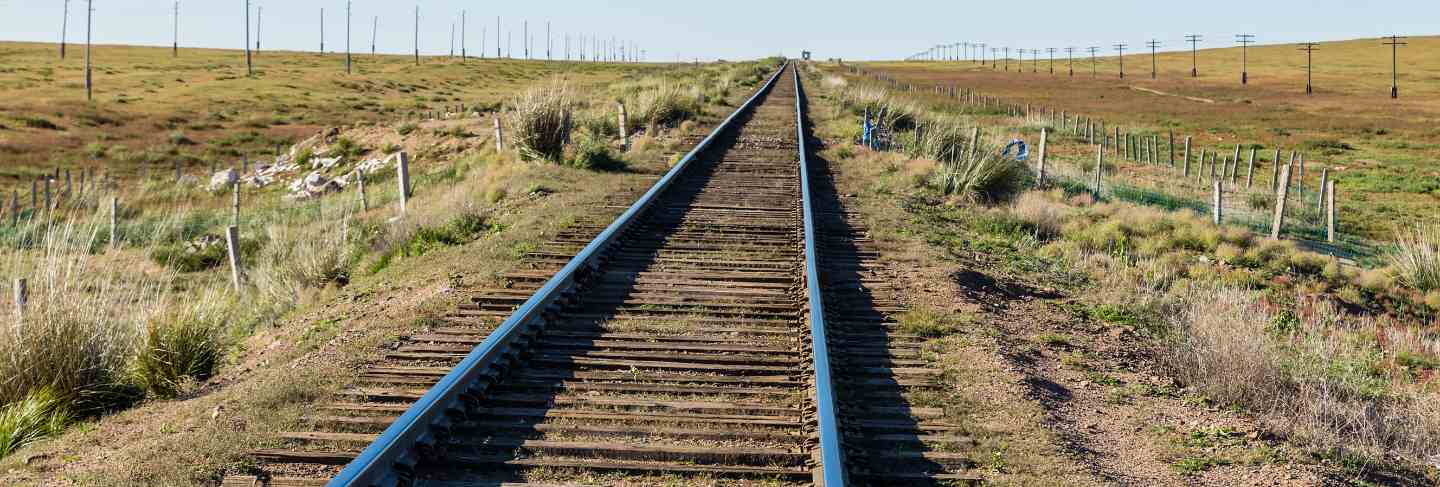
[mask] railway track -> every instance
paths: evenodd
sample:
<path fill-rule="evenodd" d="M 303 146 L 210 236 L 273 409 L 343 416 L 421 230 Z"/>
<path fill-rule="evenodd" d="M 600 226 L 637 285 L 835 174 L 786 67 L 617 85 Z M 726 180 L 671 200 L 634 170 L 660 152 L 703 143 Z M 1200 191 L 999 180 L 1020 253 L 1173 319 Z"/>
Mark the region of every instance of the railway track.
<path fill-rule="evenodd" d="M 954 428 L 935 421 L 935 408 L 912 407 L 907 396 L 936 386 L 939 372 L 918 359 L 922 339 L 898 332 L 892 316 L 904 310 L 874 247 L 834 193 L 826 167 L 806 164 L 799 77 L 791 65 L 776 73 L 755 95 L 612 224 L 583 224 L 525 258 L 533 268 L 507 274 L 511 284 L 461 308 L 440 327 L 406 340 L 336 403 L 322 405 L 308 422 L 315 430 L 284 435 L 294 448 L 256 452 L 265 474 L 228 477 L 225 486 L 514 485 L 886 485 L 935 482 L 966 466 L 957 455 L 933 453 L 953 438 Z M 826 306 L 844 316 L 827 323 Z"/>

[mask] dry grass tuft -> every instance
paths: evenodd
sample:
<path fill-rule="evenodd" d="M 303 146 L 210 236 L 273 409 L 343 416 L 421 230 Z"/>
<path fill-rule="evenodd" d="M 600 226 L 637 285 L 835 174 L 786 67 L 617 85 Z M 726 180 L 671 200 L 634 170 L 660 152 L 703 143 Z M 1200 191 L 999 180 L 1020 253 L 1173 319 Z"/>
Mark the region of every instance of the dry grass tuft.
<path fill-rule="evenodd" d="M 1440 452 L 1440 400 L 1432 393 L 1411 393 L 1391 388 L 1391 379 L 1368 364 L 1373 351 L 1334 330 L 1375 328 L 1371 320 L 1347 316 L 1326 300 L 1316 304 L 1314 309 L 1303 313 L 1272 312 L 1262 304 L 1257 292 L 1221 287 L 1196 287 L 1185 290 L 1181 312 L 1173 319 L 1180 341 L 1170 352 L 1169 363 L 1178 377 L 1210 398 L 1224 404 L 1239 405 L 1256 412 L 1285 433 L 1321 448 L 1357 451 L 1376 458 L 1393 454 L 1421 464 Z"/>
<path fill-rule="evenodd" d="M 576 104 L 571 88 L 564 84 L 556 82 L 529 89 L 515 100 L 512 111 L 508 113 L 508 123 L 514 143 L 522 155 L 529 158 L 558 162 L 563 158 L 564 150 L 569 141 L 574 124 L 574 115 Z"/>
<path fill-rule="evenodd" d="M 1440 224 L 1421 224 L 1401 229 L 1396 231 L 1397 239 L 1394 247 L 1387 257 L 1398 283 L 1409 288 L 1422 292 L 1440 290 Z"/>

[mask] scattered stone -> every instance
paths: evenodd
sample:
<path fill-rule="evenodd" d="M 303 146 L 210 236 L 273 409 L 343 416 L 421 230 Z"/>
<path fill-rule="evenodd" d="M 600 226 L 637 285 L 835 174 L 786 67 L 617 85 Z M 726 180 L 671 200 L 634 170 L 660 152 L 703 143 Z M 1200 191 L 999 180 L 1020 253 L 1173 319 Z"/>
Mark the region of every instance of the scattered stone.
<path fill-rule="evenodd" d="M 289 189 L 290 193 L 285 198 L 292 200 L 298 200 L 310 198 L 333 192 L 337 192 L 344 189 L 343 185 L 334 180 L 326 178 L 320 171 L 313 171 L 302 178 L 296 180 L 290 184 Z"/>
<path fill-rule="evenodd" d="M 339 165 L 343 162 L 343 157 L 324 158 L 316 157 L 311 157 L 310 164 L 312 169 L 318 169 L 327 170 Z"/>
<path fill-rule="evenodd" d="M 212 177 L 207 188 L 212 192 L 227 188 L 235 184 L 239 181 L 239 175 L 237 170 L 233 169 L 228 169 L 215 173 Z"/>

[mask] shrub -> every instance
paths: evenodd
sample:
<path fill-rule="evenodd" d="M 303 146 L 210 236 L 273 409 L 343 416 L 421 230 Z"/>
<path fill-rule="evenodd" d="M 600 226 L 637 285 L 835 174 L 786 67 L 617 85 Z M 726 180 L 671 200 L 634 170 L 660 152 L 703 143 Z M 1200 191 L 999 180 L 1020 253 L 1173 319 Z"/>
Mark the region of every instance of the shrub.
<path fill-rule="evenodd" d="M 571 136 L 575 106 L 570 90 L 565 84 L 553 83 L 529 90 L 515 101 L 513 110 L 508 116 L 511 136 L 516 147 L 524 157 L 557 162 L 561 160 L 566 146 Z"/>
<path fill-rule="evenodd" d="M 944 194 L 958 197 L 969 203 L 1004 201 L 1016 196 L 1025 186 L 1029 178 L 1028 170 L 1022 163 L 1001 155 L 993 148 L 982 145 L 972 150 L 958 144 L 965 140 L 960 127 L 952 125 L 933 128 L 926 136 L 927 141 L 921 142 L 926 154 L 940 163 L 936 175 L 936 186 L 941 188 Z"/>
<path fill-rule="evenodd" d="M 1017 217 L 1031 225 L 1037 239 L 1049 239 L 1060 235 L 1063 228 L 1064 219 L 1069 210 L 1062 204 L 1051 201 L 1044 193 L 1036 192 L 1027 192 L 1020 195 L 1014 203 L 1011 210 Z"/>
<path fill-rule="evenodd" d="M 628 120 L 631 132 L 638 131 L 644 123 L 670 127 L 703 114 L 703 104 L 696 92 L 689 91 L 680 84 L 666 82 L 659 84 L 653 88 L 641 92 L 633 103 L 635 107 L 635 115 Z"/>
<path fill-rule="evenodd" d="M 911 103 L 903 102 L 891 96 L 888 90 L 880 86 L 868 85 L 853 86 L 840 90 L 838 96 L 841 107 L 858 116 L 868 113 L 872 116 L 872 120 L 881 126 L 897 130 L 907 129 L 913 127 L 920 110 Z"/>
<path fill-rule="evenodd" d="M 396 128 L 397 134 L 403 136 L 407 136 L 419 128 L 415 123 L 405 123 Z"/>
<path fill-rule="evenodd" d="M 188 138 L 184 132 L 176 130 L 169 133 L 168 138 L 171 144 L 176 145 L 194 145 L 195 143 L 192 139 Z"/>
<path fill-rule="evenodd" d="M 24 127 L 31 128 L 60 131 L 64 129 L 53 122 L 42 117 L 36 116 L 30 117 L 18 117 L 17 120 L 19 120 Z"/>
<path fill-rule="evenodd" d="M 1168 363 L 1182 382 L 1221 404 L 1239 406 L 1263 416 L 1282 433 L 1319 448 L 1342 448 L 1375 456 L 1396 456 L 1419 462 L 1440 451 L 1440 403 L 1431 393 L 1411 396 L 1390 390 L 1390 381 L 1378 368 L 1381 357 L 1362 341 L 1351 341 L 1333 335 L 1333 329 L 1371 329 L 1376 323 L 1346 315 L 1324 300 L 1302 314 L 1288 309 L 1272 312 L 1256 292 L 1217 287 L 1186 289 L 1174 322 L 1181 336 L 1169 353 Z"/>
<path fill-rule="evenodd" d="M 32 443 L 60 432 L 70 420 L 71 416 L 64 398 L 54 392 L 51 388 L 45 387 L 33 391 L 17 401 L 0 407 L 0 458 L 4 458 L 14 452 Z"/>
<path fill-rule="evenodd" d="M 369 150 L 351 139 L 344 137 L 339 137 L 336 141 L 330 148 L 328 155 L 331 157 L 343 157 L 349 160 L 356 160 Z"/>
<path fill-rule="evenodd" d="M 1432 224 L 1421 224 L 1398 230 L 1395 245 L 1387 255 L 1387 259 L 1396 279 L 1400 284 L 1417 291 L 1424 292 L 1440 289 L 1440 225 Z"/>
<path fill-rule="evenodd" d="M 174 398 L 187 382 L 207 380 L 217 367 L 220 354 L 220 346 L 215 328 L 202 320 L 192 317 L 188 319 L 162 319 L 151 323 L 147 330 L 145 340 L 134 362 L 133 371 L 137 383 L 152 395 L 164 398 Z"/>
<path fill-rule="evenodd" d="M 177 271 L 186 273 L 197 272 L 215 268 L 226 262 L 228 255 L 228 249 L 222 238 L 207 235 L 195 241 L 157 246 L 150 251 L 150 257 L 152 261 Z"/>
<path fill-rule="evenodd" d="M 899 317 L 898 324 L 901 331 L 924 337 L 935 338 L 947 335 L 955 331 L 955 326 L 940 312 L 925 308 L 918 308 L 907 311 Z"/>
<path fill-rule="evenodd" d="M 618 159 L 612 154 L 610 146 L 605 140 L 589 135 L 585 135 L 579 138 L 574 145 L 573 154 L 570 159 L 571 166 L 583 169 L 610 170 L 617 170 L 625 167 L 624 161 Z"/>

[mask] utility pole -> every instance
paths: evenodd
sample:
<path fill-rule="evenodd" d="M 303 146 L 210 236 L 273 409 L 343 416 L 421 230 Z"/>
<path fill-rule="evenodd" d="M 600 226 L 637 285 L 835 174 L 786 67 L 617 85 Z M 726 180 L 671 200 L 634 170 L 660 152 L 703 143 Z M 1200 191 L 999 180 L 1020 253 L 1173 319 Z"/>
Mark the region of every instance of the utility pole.
<path fill-rule="evenodd" d="M 173 13 L 173 30 L 172 53 L 172 57 L 178 57 L 178 36 L 179 0 L 174 1 Z"/>
<path fill-rule="evenodd" d="M 1009 60 L 1010 55 L 1009 52 L 1010 48 L 1005 46 L 1004 50 L 1005 56 L 1005 71 L 1010 71 L 1008 70 Z"/>
<path fill-rule="evenodd" d="M 346 73 L 351 75 L 352 71 L 351 35 L 352 11 L 352 2 L 347 0 L 346 19 Z"/>
<path fill-rule="evenodd" d="M 1075 49 L 1074 47 L 1066 47 L 1065 49 L 1067 53 L 1068 63 L 1068 76 L 1073 78 L 1074 74 L 1073 63 L 1073 56 Z"/>
<path fill-rule="evenodd" d="M 1123 79 L 1125 78 L 1124 64 L 1124 51 L 1128 46 L 1128 44 L 1123 43 L 1115 44 L 1115 48 L 1119 53 L 1119 70 L 1120 78 Z"/>
<path fill-rule="evenodd" d="M 524 53 L 526 59 L 530 59 L 530 47 L 528 29 L 528 20 L 522 22 L 522 29 L 523 27 L 522 36 L 523 34 L 522 41 L 524 44 Z"/>
<path fill-rule="evenodd" d="M 1298 49 L 1307 53 L 1307 78 L 1306 95 L 1313 95 L 1313 52 L 1318 49 L 1318 43 L 1310 42 L 1305 43 L 1301 43 Z"/>
<path fill-rule="evenodd" d="M 462 62 L 468 60 L 466 48 L 466 11 L 462 10 L 461 21 L 461 41 L 460 45 L 462 56 Z"/>
<path fill-rule="evenodd" d="M 1038 60 L 1040 52 L 1038 49 L 1031 49 L 1032 59 L 1032 73 L 1038 73 Z"/>
<path fill-rule="evenodd" d="M 1052 76 L 1054 75 L 1054 55 L 1057 49 L 1052 47 L 1047 49 L 1049 56 L 1049 71 Z"/>
<path fill-rule="evenodd" d="M 378 15 L 373 17 L 372 24 L 372 36 L 371 51 L 373 57 L 376 53 L 376 41 L 378 30 Z"/>
<path fill-rule="evenodd" d="M 552 37 L 551 22 L 547 20 L 546 25 L 546 60 L 553 60 L 552 54 L 553 48 L 552 41 Z"/>
<path fill-rule="evenodd" d="M 1100 47 L 1095 46 L 1091 46 L 1087 48 L 1091 58 L 1092 72 L 1092 78 L 1097 77 L 1098 73 L 1096 55 Z"/>
<path fill-rule="evenodd" d="M 1198 43 L 1203 42 L 1203 36 L 1198 34 L 1185 35 L 1187 42 L 1191 43 L 1192 47 L 1192 69 L 1191 74 L 1192 78 L 1198 77 Z"/>
<path fill-rule="evenodd" d="M 322 7 L 320 10 L 320 21 L 319 25 L 320 43 L 320 47 L 319 52 L 323 55 L 325 52 L 324 43 L 325 39 L 324 32 L 324 13 L 325 9 Z"/>
<path fill-rule="evenodd" d="M 85 80 L 87 101 L 93 101 L 93 87 L 92 66 L 91 45 L 93 9 L 93 0 L 87 0 L 86 31 L 86 41 L 85 56 L 86 60 L 85 73 Z"/>
<path fill-rule="evenodd" d="M 1389 41 L 1382 44 L 1392 46 L 1392 82 L 1391 99 L 1398 99 L 1398 47 L 1409 44 L 1401 41 L 1404 37 L 1392 35 Z"/>
<path fill-rule="evenodd" d="M 1236 42 L 1242 45 L 1242 85 L 1248 85 L 1248 45 L 1255 43 L 1254 39 L 1256 35 L 1250 34 L 1236 34 Z"/>
<path fill-rule="evenodd" d="M 454 21 L 452 21 L 451 30 L 449 41 L 449 52 L 448 57 L 453 58 L 454 51 L 455 47 L 455 41 L 457 25 Z"/>
<path fill-rule="evenodd" d="M 263 14 L 263 6 L 258 6 L 256 14 L 256 31 L 255 29 L 256 36 L 255 51 L 257 55 L 261 49 L 261 29 Z M 248 7 L 247 9 L 247 19 L 248 17 Z M 248 40 L 248 33 L 247 38 Z"/>
<path fill-rule="evenodd" d="M 978 64 L 982 66 L 984 65 L 985 57 L 985 50 L 988 44 L 984 43 L 980 43 L 976 45 L 979 55 L 977 58 Z"/>
<path fill-rule="evenodd" d="M 67 33 L 68 25 L 68 8 L 69 0 L 65 0 L 63 8 L 62 25 L 62 33 L 60 41 L 60 58 L 65 60 L 66 54 Z"/>
<path fill-rule="evenodd" d="M 419 24 L 420 8 L 418 3 L 415 8 L 414 49 L 414 59 L 416 66 L 420 66 L 420 55 L 419 36 L 418 32 L 419 28 Z"/>
<path fill-rule="evenodd" d="M 1157 49 L 1162 44 L 1157 40 L 1152 39 L 1151 41 L 1147 42 L 1148 47 L 1152 48 L 1152 80 L 1157 79 L 1158 64 L 1156 59 L 1157 53 Z"/>
<path fill-rule="evenodd" d="M 250 48 L 250 35 L 249 22 L 250 4 L 249 0 L 245 0 L 245 17 L 246 21 L 245 26 L 245 44 L 244 44 L 246 56 L 247 74 L 253 76 L 253 67 L 252 56 Z M 257 39 L 256 49 L 258 50 L 259 46 Z"/>
<path fill-rule="evenodd" d="M 501 38 L 501 19 L 498 15 L 496 18 L 496 24 L 497 28 L 496 35 L 496 59 L 502 58 L 501 45 L 502 47 Z"/>

